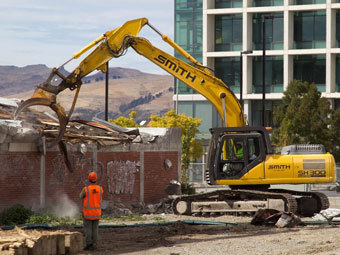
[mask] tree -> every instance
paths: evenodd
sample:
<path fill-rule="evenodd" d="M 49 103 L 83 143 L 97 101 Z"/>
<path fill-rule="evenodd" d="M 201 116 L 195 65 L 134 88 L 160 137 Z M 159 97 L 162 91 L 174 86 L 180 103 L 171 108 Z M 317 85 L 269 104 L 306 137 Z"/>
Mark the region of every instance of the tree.
<path fill-rule="evenodd" d="M 137 113 L 134 111 L 133 111 L 129 114 L 129 118 L 128 118 L 121 116 L 114 120 L 110 119 L 109 118 L 109 122 L 111 122 L 117 125 L 124 127 L 138 127 L 139 125 L 135 122 L 134 118 L 136 117 Z"/>
<path fill-rule="evenodd" d="M 274 126 L 272 139 L 274 143 L 280 146 L 285 146 L 291 144 L 304 144 L 308 143 L 315 144 L 321 144 L 325 145 L 327 151 L 334 152 L 336 139 L 339 146 L 339 136 L 340 116 L 340 112 L 334 111 L 331 109 L 329 101 L 325 98 L 322 98 L 315 85 L 307 82 L 302 82 L 294 79 L 288 86 L 282 99 L 283 103 L 274 109 Z"/>
<path fill-rule="evenodd" d="M 203 152 L 202 145 L 199 141 L 195 140 L 195 137 L 199 132 L 198 128 L 201 122 L 200 119 L 187 116 L 184 114 L 176 114 L 174 110 L 171 110 L 160 117 L 155 115 L 151 115 L 150 118 L 151 120 L 149 126 L 152 127 L 165 127 L 169 128 L 174 127 L 180 127 L 182 131 L 181 140 L 181 164 L 182 172 L 181 179 L 183 183 L 188 181 L 187 171 L 189 167 L 190 162 L 195 158 L 201 157 Z M 123 127 L 138 127 L 138 124 L 133 120 L 136 116 L 136 112 L 134 111 L 129 114 L 130 118 L 123 117 L 121 116 L 114 120 L 108 120 L 115 124 L 119 125 Z"/>
<path fill-rule="evenodd" d="M 331 116 L 331 122 L 330 126 L 331 138 L 332 136 L 331 142 L 333 146 L 332 150 L 330 150 L 333 155 L 334 155 L 336 162 L 339 162 L 340 160 L 340 108 L 339 108 L 333 112 Z"/>
<path fill-rule="evenodd" d="M 203 152 L 202 145 L 199 141 L 195 140 L 195 137 L 199 132 L 198 128 L 202 120 L 188 116 L 184 114 L 176 114 L 174 110 L 171 110 L 163 116 L 159 117 L 155 115 L 150 116 L 151 121 L 150 123 L 150 127 L 180 127 L 182 131 L 181 140 L 181 163 L 182 173 L 181 178 L 182 182 L 188 182 L 188 177 L 187 173 L 189 166 L 190 162 L 195 158 L 201 157 Z"/>

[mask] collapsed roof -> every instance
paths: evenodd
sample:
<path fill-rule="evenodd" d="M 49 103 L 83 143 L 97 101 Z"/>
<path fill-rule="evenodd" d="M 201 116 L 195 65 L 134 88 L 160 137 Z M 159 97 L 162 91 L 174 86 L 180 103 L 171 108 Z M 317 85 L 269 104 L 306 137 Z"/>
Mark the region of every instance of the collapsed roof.
<path fill-rule="evenodd" d="M 33 142 L 38 140 L 45 135 L 47 143 L 52 142 L 57 138 L 59 131 L 59 126 L 58 119 L 48 112 L 43 112 L 30 108 L 22 112 L 16 120 L 13 117 L 15 110 L 22 101 L 18 99 L 13 99 L 0 97 L 0 143 L 17 142 Z M 67 144 L 83 143 L 92 144 L 96 144 L 102 146 L 110 146 L 125 143 L 146 143 L 153 142 L 160 133 L 156 134 L 141 132 L 136 128 L 124 128 L 109 122 L 95 118 L 92 121 L 76 119 L 71 119 L 68 124 L 64 135 L 62 141 Z"/>

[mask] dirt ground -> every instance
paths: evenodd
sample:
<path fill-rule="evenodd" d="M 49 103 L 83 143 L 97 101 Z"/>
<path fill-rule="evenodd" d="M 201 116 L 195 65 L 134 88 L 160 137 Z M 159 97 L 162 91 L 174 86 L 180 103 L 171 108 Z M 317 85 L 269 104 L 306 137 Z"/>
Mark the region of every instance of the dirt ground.
<path fill-rule="evenodd" d="M 314 225 L 300 226 L 292 228 L 278 228 L 274 226 L 254 226 L 250 224 L 252 217 L 237 217 L 231 216 L 207 217 L 195 217 L 168 215 L 162 215 L 163 221 L 195 220 L 237 223 L 237 225 L 189 225 L 181 222 L 177 222 L 171 225 L 161 226 L 149 226 L 110 228 L 104 227 L 99 230 L 100 238 L 98 250 L 89 252 L 85 251 L 78 253 L 79 255 L 92 254 L 127 254 L 140 255 L 144 254 L 171 255 L 198 255 L 202 254 L 255 255 L 287 255 L 317 254 L 320 255 L 336 255 L 340 254 L 340 225 L 333 226 L 327 225 Z M 141 222 L 116 222 L 113 224 L 125 224 L 148 223 L 153 221 L 145 221 Z M 312 222 L 313 218 L 302 218 L 303 222 Z M 104 224 L 110 222 L 101 222 Z"/>

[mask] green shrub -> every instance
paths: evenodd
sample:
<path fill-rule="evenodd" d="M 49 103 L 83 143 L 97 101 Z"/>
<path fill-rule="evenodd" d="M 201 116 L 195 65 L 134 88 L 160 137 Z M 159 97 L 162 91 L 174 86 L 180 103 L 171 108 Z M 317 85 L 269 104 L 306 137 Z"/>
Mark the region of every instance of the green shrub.
<path fill-rule="evenodd" d="M 25 222 L 28 224 L 42 224 L 61 225 L 73 225 L 82 224 L 82 220 L 80 218 L 72 219 L 72 218 L 67 216 L 63 217 L 57 217 L 53 215 L 49 214 L 40 215 L 34 214 L 29 217 L 29 219 Z"/>
<path fill-rule="evenodd" d="M 186 182 L 182 182 L 181 185 L 181 190 L 182 194 L 187 194 L 189 195 L 197 193 L 195 191 L 195 189 L 191 183 Z"/>
<path fill-rule="evenodd" d="M 15 205 L 9 208 L 4 209 L 0 214 L 0 225 L 15 225 L 24 224 L 26 221 L 33 213 L 30 209 L 25 208 L 23 205 L 19 204 L 15 204 Z"/>

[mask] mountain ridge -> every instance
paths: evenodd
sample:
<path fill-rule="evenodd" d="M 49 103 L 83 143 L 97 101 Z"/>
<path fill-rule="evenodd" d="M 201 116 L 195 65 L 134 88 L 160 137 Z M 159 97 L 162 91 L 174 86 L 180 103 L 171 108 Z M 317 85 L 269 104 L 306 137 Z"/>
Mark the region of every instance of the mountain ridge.
<path fill-rule="evenodd" d="M 169 75 L 165 75 L 145 73 L 136 69 L 116 67 L 109 68 L 109 118 L 113 119 L 122 116 L 127 117 L 132 110 L 137 112 L 137 121 L 145 120 L 152 114 L 161 115 L 173 108 L 172 95 L 173 97 L 173 77 Z M 7 66 L 0 66 L 0 96 L 7 97 L 14 97 L 24 100 L 31 97 L 37 85 L 45 81 L 52 70 L 45 65 L 30 65 L 25 67 Z M 99 71 L 83 78 L 83 83 L 73 116 L 82 119 L 92 119 L 94 116 L 102 118 L 104 115 L 105 91 L 105 74 Z M 74 95 L 74 91 L 66 90 L 58 95 L 58 102 L 65 107 L 66 112 L 70 108 Z M 60 71 L 65 75 L 69 74 L 64 68 Z"/>

